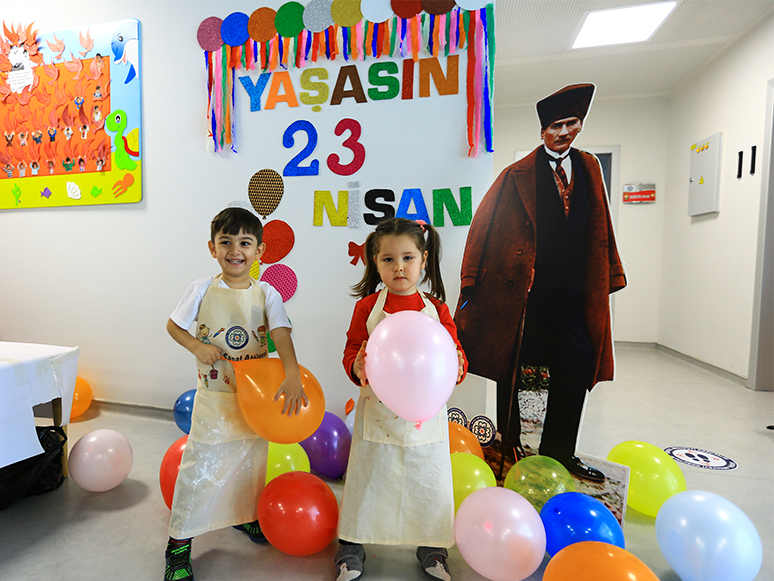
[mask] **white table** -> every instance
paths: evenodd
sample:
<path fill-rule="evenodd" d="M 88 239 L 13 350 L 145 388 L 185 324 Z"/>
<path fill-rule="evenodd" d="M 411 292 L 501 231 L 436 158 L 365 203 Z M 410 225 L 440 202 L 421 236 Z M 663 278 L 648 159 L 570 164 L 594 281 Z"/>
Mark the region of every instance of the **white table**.
<path fill-rule="evenodd" d="M 77 372 L 79 348 L 22 343 L 0 342 L 0 467 L 43 453 L 36 431 L 33 406 L 54 401 L 54 424 L 66 425 L 69 421 Z"/>

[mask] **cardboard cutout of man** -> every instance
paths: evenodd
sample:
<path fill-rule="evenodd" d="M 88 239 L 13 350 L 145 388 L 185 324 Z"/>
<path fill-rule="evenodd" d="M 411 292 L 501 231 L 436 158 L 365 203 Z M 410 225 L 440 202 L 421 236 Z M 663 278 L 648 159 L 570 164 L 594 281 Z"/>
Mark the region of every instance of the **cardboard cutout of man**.
<path fill-rule="evenodd" d="M 586 393 L 598 382 L 613 379 L 613 352 L 609 294 L 627 285 L 623 269 L 616 247 L 603 178 L 598 160 L 592 154 L 570 147 L 582 128 L 596 88 L 591 84 L 569 85 L 536 103 L 543 145 L 503 171 L 482 200 L 470 227 L 461 270 L 461 292 L 454 319 L 469 362 L 470 372 L 498 381 L 498 427 L 503 437 L 503 455 L 510 455 L 519 449 L 520 419 L 517 394 L 521 365 L 548 366 L 550 375 L 548 403 L 539 453 L 558 460 L 574 474 L 593 481 L 604 481 L 604 474 L 582 463 L 574 453 Z"/>

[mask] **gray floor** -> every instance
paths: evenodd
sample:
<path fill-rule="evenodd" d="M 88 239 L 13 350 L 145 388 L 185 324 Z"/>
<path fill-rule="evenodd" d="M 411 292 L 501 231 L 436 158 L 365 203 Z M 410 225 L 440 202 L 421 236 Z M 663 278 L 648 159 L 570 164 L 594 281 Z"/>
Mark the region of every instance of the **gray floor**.
<path fill-rule="evenodd" d="M 717 472 L 682 465 L 688 488 L 715 492 L 736 504 L 752 519 L 763 542 L 764 562 L 756 581 L 774 580 L 774 466 L 772 451 L 773 432 L 765 429 L 774 422 L 774 394 L 753 392 L 738 384 L 651 347 L 625 345 L 617 349 L 617 380 L 597 387 L 589 398 L 578 450 L 604 458 L 614 445 L 625 440 L 642 440 L 660 447 L 687 446 L 709 450 L 735 460 L 739 466 L 735 471 Z M 160 580 L 163 575 L 163 558 L 169 513 L 162 499 L 158 481 L 159 464 L 166 449 L 182 434 L 171 419 L 156 414 L 132 413 L 96 404 L 70 426 L 71 443 L 93 429 L 110 428 L 125 434 L 134 448 L 134 465 L 128 479 L 116 489 L 102 493 L 86 493 L 69 478 L 61 488 L 44 496 L 25 498 L 0 513 L 0 577 L 3 581 L 40 580 Z M 316 555 L 302 558 L 286 556 L 271 547 L 254 545 L 242 534 L 230 528 L 195 538 L 193 555 L 196 579 L 200 581 L 263 579 L 332 580 L 335 543 Z M 655 536 L 654 519 L 628 509 L 624 529 L 627 547 L 664 581 L 680 581 L 660 553 Z M 366 577 L 373 580 L 425 580 L 411 548 L 367 547 Z M 457 549 L 451 549 L 450 566 L 455 581 L 483 580 L 466 564 Z M 540 581 L 547 560 L 528 580 Z M 342 485 L 329 482 L 338 496 Z"/>

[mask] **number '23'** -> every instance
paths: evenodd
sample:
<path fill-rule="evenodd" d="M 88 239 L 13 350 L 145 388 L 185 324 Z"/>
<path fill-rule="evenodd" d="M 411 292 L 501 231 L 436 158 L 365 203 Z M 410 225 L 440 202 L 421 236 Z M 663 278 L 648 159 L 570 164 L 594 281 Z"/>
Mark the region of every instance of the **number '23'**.
<path fill-rule="evenodd" d="M 283 135 L 283 147 L 288 148 L 293 147 L 295 142 L 294 135 L 299 132 L 307 133 L 307 144 L 299 153 L 288 162 L 283 171 L 283 176 L 304 176 L 319 175 L 319 159 L 313 159 L 304 167 L 300 163 L 310 157 L 316 148 L 318 139 L 317 130 L 311 122 L 304 120 L 297 120 L 286 129 Z M 337 175 L 348 176 L 357 172 L 363 166 L 365 159 L 365 148 L 359 141 L 361 134 L 361 126 L 358 121 L 350 118 L 344 118 L 338 123 L 335 129 L 335 134 L 340 137 L 345 131 L 349 131 L 349 136 L 343 141 L 342 145 L 353 152 L 353 159 L 350 163 L 341 165 L 339 154 L 332 153 L 327 158 L 327 165 L 330 170 Z"/>

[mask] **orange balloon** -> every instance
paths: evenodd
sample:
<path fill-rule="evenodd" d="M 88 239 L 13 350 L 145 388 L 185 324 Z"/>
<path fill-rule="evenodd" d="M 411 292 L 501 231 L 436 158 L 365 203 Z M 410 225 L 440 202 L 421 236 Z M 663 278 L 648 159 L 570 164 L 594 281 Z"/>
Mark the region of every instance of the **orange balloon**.
<path fill-rule="evenodd" d="M 188 435 L 184 435 L 173 443 L 166 452 L 161 463 L 159 477 L 160 485 L 163 498 L 166 505 L 171 509 L 177 477 L 179 472 L 182 456 L 188 440 Z"/>
<path fill-rule="evenodd" d="M 77 377 L 74 390 L 73 399 L 70 418 L 71 420 L 85 413 L 92 403 L 93 397 L 93 393 L 90 384 L 81 377 Z"/>
<path fill-rule="evenodd" d="M 465 427 L 460 424 L 453 422 L 449 422 L 449 440 L 451 453 L 462 452 L 474 454 L 485 460 L 484 454 L 481 446 L 475 435 Z"/>
<path fill-rule="evenodd" d="M 565 581 L 569 579 L 576 581 L 660 581 L 651 569 L 631 553 L 615 545 L 596 541 L 584 541 L 567 546 L 561 550 L 551 559 L 546 568 L 543 577 L 543 581 Z"/>
<path fill-rule="evenodd" d="M 245 421 L 257 434 L 268 441 L 283 444 L 297 443 L 311 436 L 321 424 L 325 413 L 325 402 L 322 389 L 315 376 L 303 366 L 299 366 L 302 384 L 309 401 L 308 406 L 300 408 L 299 414 L 286 415 L 282 413 L 284 397 L 275 402 L 274 397 L 285 377 L 282 362 L 277 358 L 265 358 L 233 362 L 239 405 Z"/>

